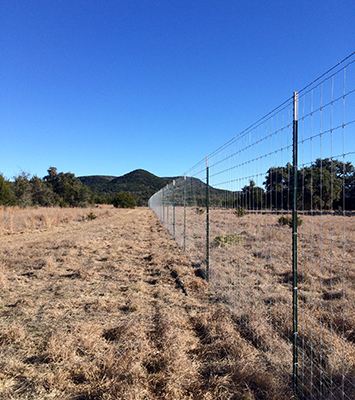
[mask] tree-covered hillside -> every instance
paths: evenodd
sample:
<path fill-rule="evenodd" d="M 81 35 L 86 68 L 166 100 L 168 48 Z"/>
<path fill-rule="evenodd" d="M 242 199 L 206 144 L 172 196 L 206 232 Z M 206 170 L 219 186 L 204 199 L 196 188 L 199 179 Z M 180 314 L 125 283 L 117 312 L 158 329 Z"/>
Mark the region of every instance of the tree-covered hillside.
<path fill-rule="evenodd" d="M 139 169 L 120 177 L 110 176 L 97 176 L 99 175 L 77 177 L 72 173 L 68 173 L 58 172 L 55 167 L 49 167 L 47 175 L 42 178 L 23 172 L 14 177 L 12 181 L 6 179 L 0 174 L 0 205 L 10 206 L 17 205 L 22 207 L 33 206 L 68 206 L 72 207 L 98 203 L 115 204 L 119 196 L 128 195 L 133 195 L 133 202 L 139 205 L 147 205 L 148 199 L 157 191 L 173 180 L 173 178 L 160 178 L 144 170 Z"/>
<path fill-rule="evenodd" d="M 138 169 L 129 173 L 119 177 L 105 176 L 84 176 L 77 178 L 85 185 L 89 187 L 96 196 L 98 202 L 102 201 L 102 202 L 120 192 L 130 192 L 135 199 L 138 205 L 146 205 L 150 197 L 168 183 L 172 181 L 173 178 L 161 178 L 142 169 Z"/>

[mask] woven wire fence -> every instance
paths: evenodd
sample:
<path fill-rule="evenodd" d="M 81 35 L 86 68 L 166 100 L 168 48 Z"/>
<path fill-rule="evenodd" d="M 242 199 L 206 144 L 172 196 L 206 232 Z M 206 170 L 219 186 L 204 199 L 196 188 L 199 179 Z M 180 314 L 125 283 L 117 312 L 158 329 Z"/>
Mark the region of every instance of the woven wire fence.
<path fill-rule="evenodd" d="M 353 54 L 289 99 L 283 104 L 190 169 L 185 174 L 152 196 L 149 205 L 210 284 L 218 297 L 230 310 L 242 336 L 262 352 L 269 364 L 288 385 L 293 385 L 295 396 L 306 399 L 355 399 L 355 270 L 353 259 L 355 244 L 355 59 Z"/>

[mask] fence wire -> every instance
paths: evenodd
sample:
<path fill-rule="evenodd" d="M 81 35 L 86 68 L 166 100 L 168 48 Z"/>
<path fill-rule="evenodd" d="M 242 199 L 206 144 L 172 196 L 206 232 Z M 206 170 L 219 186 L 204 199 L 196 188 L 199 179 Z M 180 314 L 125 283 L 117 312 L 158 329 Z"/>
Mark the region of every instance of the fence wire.
<path fill-rule="evenodd" d="M 286 385 L 294 385 L 295 394 L 301 399 L 355 399 L 355 270 L 352 259 L 355 245 L 355 59 L 354 54 L 299 92 L 297 102 L 292 98 L 208 156 L 208 168 L 204 159 L 179 178 L 152 196 L 149 205 L 188 255 L 201 274 L 208 278 L 211 287 L 229 309 L 242 336 L 262 352 L 269 364 L 284 380 Z M 298 119 L 293 113 L 298 105 Z"/>

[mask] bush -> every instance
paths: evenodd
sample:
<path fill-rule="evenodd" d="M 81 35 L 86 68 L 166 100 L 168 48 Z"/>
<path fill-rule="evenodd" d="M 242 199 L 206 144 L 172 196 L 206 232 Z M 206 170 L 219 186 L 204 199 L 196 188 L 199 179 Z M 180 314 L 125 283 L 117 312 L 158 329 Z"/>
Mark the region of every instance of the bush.
<path fill-rule="evenodd" d="M 127 192 L 120 192 L 113 198 L 112 203 L 116 208 L 120 207 L 121 208 L 130 208 L 134 209 L 137 205 L 135 200 L 131 193 Z"/>
<path fill-rule="evenodd" d="M 97 218 L 97 215 L 92 212 L 91 212 L 87 215 L 87 219 L 89 220 L 93 220 Z"/>
<path fill-rule="evenodd" d="M 72 207 L 86 207 L 93 202 L 93 195 L 91 191 L 88 186 L 83 186 L 82 182 L 71 173 L 58 173 L 56 167 L 50 167 L 48 170 L 48 175 L 43 178 L 43 181 L 45 181 L 56 195 L 58 199 L 58 196 L 61 200 L 59 206 L 62 207 L 69 206 Z"/>
<path fill-rule="evenodd" d="M 293 219 L 292 217 L 284 216 L 282 215 L 278 220 L 278 224 L 282 226 L 288 225 L 288 226 L 292 228 L 293 226 Z M 297 217 L 297 226 L 301 226 L 303 221 L 302 220 L 300 217 Z"/>
<path fill-rule="evenodd" d="M 113 197 L 105 196 L 94 196 L 93 198 L 93 202 L 96 204 L 112 204 L 113 199 L 111 198 Z"/>
<path fill-rule="evenodd" d="M 60 207 L 63 208 L 67 208 L 68 206 L 68 204 L 62 199 L 60 199 L 59 204 Z"/>
<path fill-rule="evenodd" d="M 234 213 L 237 217 L 241 217 L 245 215 L 246 215 L 246 210 L 240 206 L 238 206 L 238 207 L 234 212 Z"/>
<path fill-rule="evenodd" d="M 9 184 L 8 183 L 0 173 L 0 205 L 14 205 L 16 201 Z"/>
<path fill-rule="evenodd" d="M 233 234 L 229 234 L 219 235 L 214 238 L 211 244 L 212 247 L 226 247 L 230 245 L 236 245 L 240 243 L 241 239 L 239 235 L 235 233 Z"/>

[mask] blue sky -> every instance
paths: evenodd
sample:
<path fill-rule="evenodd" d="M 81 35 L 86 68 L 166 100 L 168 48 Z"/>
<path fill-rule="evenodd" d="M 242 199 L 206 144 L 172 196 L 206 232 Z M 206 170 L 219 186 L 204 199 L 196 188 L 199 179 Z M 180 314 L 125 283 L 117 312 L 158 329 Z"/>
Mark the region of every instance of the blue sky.
<path fill-rule="evenodd" d="M 122 175 L 140 167 L 160 176 L 174 176 L 179 175 L 277 106 L 355 50 L 355 2 L 351 0 L 296 1 L 162 0 L 97 1 L 91 0 L 11 0 L 0 3 L 0 172 L 9 179 L 23 171 L 43 177 L 50 165 L 61 171 L 84 175 Z"/>

